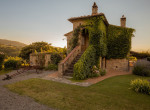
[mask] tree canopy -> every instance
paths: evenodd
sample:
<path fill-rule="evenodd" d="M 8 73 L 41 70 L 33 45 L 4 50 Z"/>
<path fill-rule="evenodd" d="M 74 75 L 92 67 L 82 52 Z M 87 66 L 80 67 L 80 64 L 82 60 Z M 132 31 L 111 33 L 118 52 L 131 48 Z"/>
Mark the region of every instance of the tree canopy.
<path fill-rule="evenodd" d="M 19 56 L 26 60 L 29 60 L 29 55 L 34 52 L 52 52 L 50 53 L 58 52 L 59 53 L 66 54 L 66 48 L 53 47 L 52 45 L 46 42 L 42 42 L 44 41 L 40 42 L 35 42 L 22 48 L 20 53 Z"/>

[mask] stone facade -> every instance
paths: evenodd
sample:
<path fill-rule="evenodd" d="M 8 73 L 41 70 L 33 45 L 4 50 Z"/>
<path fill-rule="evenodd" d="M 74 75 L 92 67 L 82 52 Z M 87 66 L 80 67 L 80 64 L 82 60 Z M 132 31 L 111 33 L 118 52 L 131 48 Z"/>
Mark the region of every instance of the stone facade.
<path fill-rule="evenodd" d="M 47 67 L 49 63 L 50 65 L 51 63 L 51 54 L 47 53 L 47 54 L 38 53 L 36 54 L 30 54 L 30 65 L 32 66 L 43 65 L 41 66 Z"/>
<path fill-rule="evenodd" d="M 38 57 L 36 55 L 30 54 L 30 65 L 32 66 L 36 66 L 37 65 Z"/>
<path fill-rule="evenodd" d="M 128 71 L 129 69 L 129 61 L 126 59 L 109 59 L 111 60 L 106 60 L 106 68 L 107 70 L 111 70 L 124 71 Z"/>

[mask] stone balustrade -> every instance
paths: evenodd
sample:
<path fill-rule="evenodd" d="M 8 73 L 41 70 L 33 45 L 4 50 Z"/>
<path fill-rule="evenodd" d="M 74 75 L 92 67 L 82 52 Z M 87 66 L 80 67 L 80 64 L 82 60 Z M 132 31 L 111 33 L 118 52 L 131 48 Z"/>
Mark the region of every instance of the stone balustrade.
<path fill-rule="evenodd" d="M 69 66 L 73 61 L 80 52 L 81 54 L 81 46 L 76 46 L 68 55 L 61 63 L 59 63 L 58 67 L 58 71 L 60 75 L 64 75 L 63 74 L 69 67 Z"/>

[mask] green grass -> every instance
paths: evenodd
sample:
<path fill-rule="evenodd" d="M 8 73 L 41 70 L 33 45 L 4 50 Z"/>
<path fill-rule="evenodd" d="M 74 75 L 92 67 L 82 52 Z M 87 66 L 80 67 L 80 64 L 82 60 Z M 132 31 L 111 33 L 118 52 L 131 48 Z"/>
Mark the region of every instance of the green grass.
<path fill-rule="evenodd" d="M 1 75 L 11 72 L 13 70 L 1 70 L 0 72 L 0 76 Z"/>
<path fill-rule="evenodd" d="M 89 87 L 83 87 L 72 85 L 64 84 L 56 82 L 40 79 L 32 79 L 20 82 L 14 83 L 16 84 L 7 85 L 6 87 L 10 89 L 11 91 L 16 92 L 22 95 L 26 95 L 33 98 L 38 102 L 49 106 L 53 108 L 56 108 L 62 110 L 150 110 L 150 96 L 148 95 L 137 93 L 128 88 L 130 88 L 130 81 L 134 79 L 139 78 L 150 79 L 150 77 L 143 77 L 132 75 L 125 75 L 123 76 L 118 76 L 109 78 Z"/>

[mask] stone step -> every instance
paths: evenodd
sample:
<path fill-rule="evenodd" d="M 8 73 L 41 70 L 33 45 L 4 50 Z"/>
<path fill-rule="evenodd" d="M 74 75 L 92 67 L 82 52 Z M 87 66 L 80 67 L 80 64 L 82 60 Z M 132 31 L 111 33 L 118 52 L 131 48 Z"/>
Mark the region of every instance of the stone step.
<path fill-rule="evenodd" d="M 73 73 L 73 69 L 69 69 L 71 70 L 66 70 L 66 73 Z"/>
<path fill-rule="evenodd" d="M 68 70 L 73 69 L 74 65 L 70 65 L 72 66 L 69 66 Z"/>
<path fill-rule="evenodd" d="M 66 70 L 64 75 L 67 76 L 73 76 L 73 71 L 74 65 L 81 57 L 83 53 L 83 52 L 79 54 L 78 54 L 75 59 L 70 65 L 68 69 Z"/>
<path fill-rule="evenodd" d="M 65 72 L 65 74 L 63 75 L 68 76 L 73 76 L 73 72 Z"/>
<path fill-rule="evenodd" d="M 67 79 L 72 79 L 74 77 L 67 75 L 69 76 L 65 75 L 67 76 L 62 76 Z M 71 74 L 72 74 L 72 73 L 71 72 Z"/>

